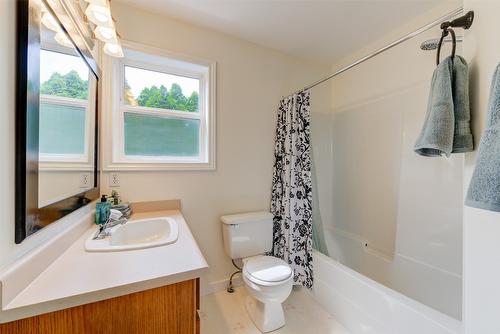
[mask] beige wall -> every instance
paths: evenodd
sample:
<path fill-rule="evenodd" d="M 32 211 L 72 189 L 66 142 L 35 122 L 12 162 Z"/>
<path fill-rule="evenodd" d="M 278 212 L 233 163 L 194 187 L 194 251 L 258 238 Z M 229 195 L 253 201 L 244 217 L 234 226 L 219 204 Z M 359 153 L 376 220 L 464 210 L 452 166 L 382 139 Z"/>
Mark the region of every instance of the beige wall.
<path fill-rule="evenodd" d="M 121 187 L 117 189 L 125 200 L 136 201 L 178 198 L 182 200 L 183 213 L 210 266 L 210 270 L 203 284 L 224 281 L 234 269 L 224 251 L 219 217 L 224 214 L 269 209 L 275 126 L 275 110 L 281 97 L 328 72 L 328 68 L 319 67 L 233 37 L 132 8 L 112 1 L 112 9 L 120 33 L 125 40 L 144 44 L 187 55 L 217 61 L 217 171 L 196 172 L 120 172 Z M 102 193 L 109 193 L 109 174 L 105 173 L 102 179 Z"/>
<path fill-rule="evenodd" d="M 0 152 L 2 159 L 0 167 L 0 265 L 7 260 L 10 251 L 14 251 L 13 239 L 14 235 L 14 166 L 15 142 L 14 138 L 15 112 L 15 42 L 15 1 L 1 1 L 0 6 L 0 90 Z"/>
<path fill-rule="evenodd" d="M 495 334 L 500 332 L 500 323 L 498 319 L 500 307 L 500 249 L 500 213 L 465 207 L 464 214 L 464 325 L 466 334 Z M 500 2 L 495 0 L 464 0 L 465 10 L 474 10 L 476 16 L 473 26 L 465 35 L 464 51 L 471 70 L 471 88 L 473 131 L 477 145 L 484 128 L 487 116 L 487 107 L 492 76 L 495 69 L 500 60 L 500 46 L 498 42 L 500 33 L 500 21 L 498 16 L 500 12 Z M 477 151 L 466 156 L 464 185 L 466 191 L 473 171 L 477 155 Z"/>
<path fill-rule="evenodd" d="M 91 171 L 85 170 L 74 171 L 66 170 L 51 170 L 39 171 L 39 183 L 38 181 L 39 188 L 38 201 L 40 208 L 75 195 L 93 188 L 94 182 L 94 177 L 93 166 Z M 89 178 L 86 186 L 82 185 L 82 180 L 85 175 Z"/>

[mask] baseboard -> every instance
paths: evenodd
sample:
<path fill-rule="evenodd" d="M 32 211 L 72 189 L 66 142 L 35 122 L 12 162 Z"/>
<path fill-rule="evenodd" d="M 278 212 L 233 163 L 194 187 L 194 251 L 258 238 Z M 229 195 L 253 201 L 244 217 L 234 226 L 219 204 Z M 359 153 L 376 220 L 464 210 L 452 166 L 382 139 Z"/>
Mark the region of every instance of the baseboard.
<path fill-rule="evenodd" d="M 221 280 L 206 283 L 206 280 L 202 279 L 201 282 L 200 290 L 200 295 L 203 296 L 221 291 L 226 290 L 229 283 L 229 278 Z M 236 287 L 241 286 L 243 283 L 241 277 L 241 275 L 236 275 L 233 279 L 233 286 Z"/>

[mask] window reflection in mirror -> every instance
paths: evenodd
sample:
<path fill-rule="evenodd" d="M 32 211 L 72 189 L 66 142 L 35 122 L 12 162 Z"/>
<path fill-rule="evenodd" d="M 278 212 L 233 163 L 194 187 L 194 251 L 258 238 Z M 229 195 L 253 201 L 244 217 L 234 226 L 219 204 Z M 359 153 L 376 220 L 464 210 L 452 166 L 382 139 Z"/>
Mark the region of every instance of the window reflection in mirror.
<path fill-rule="evenodd" d="M 94 187 L 94 135 L 97 79 L 76 49 L 67 34 L 53 17 L 49 11 L 43 9 L 41 30 L 40 65 L 40 97 L 39 120 L 39 177 L 38 206 L 41 208 L 86 191 Z"/>

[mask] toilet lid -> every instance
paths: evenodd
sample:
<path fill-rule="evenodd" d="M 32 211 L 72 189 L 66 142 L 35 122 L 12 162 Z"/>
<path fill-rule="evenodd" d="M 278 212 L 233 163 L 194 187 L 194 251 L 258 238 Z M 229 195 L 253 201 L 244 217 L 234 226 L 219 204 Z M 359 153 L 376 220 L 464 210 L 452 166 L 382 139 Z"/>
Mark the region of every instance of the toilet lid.
<path fill-rule="evenodd" d="M 248 259 L 245 264 L 245 270 L 248 274 L 257 279 L 261 281 L 268 282 L 278 282 L 283 281 L 289 279 L 292 274 L 292 271 L 289 265 L 284 261 L 275 257 L 269 256 L 257 256 L 252 258 Z"/>

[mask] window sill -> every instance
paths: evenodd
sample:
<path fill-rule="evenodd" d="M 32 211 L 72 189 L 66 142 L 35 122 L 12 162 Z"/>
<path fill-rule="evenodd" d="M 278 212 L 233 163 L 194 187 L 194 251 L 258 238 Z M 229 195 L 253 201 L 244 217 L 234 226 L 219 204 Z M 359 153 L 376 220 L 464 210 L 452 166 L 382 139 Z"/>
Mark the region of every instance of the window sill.
<path fill-rule="evenodd" d="M 94 170 L 94 166 L 90 164 L 84 164 L 66 163 L 62 162 L 58 163 L 45 163 L 41 162 L 39 165 L 39 170 L 42 171 L 72 171 L 93 172 Z"/>
<path fill-rule="evenodd" d="M 115 163 L 109 164 L 103 168 L 103 172 L 124 171 L 189 171 L 215 171 L 216 169 L 215 162 L 211 163 Z"/>

